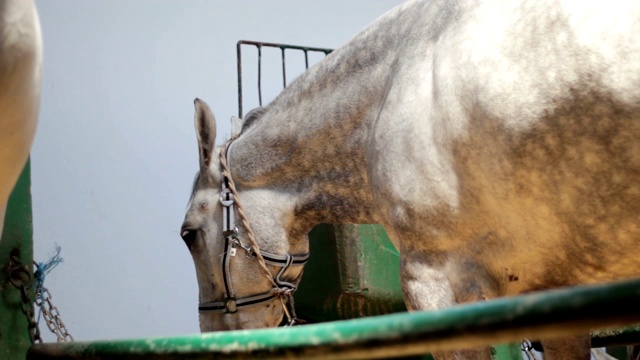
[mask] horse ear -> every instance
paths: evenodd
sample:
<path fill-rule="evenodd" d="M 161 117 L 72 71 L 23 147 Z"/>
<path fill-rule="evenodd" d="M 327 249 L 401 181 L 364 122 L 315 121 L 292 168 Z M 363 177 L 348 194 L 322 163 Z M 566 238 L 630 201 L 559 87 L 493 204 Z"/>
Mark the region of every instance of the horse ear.
<path fill-rule="evenodd" d="M 243 121 L 240 117 L 232 116 L 230 122 L 231 120 L 231 137 L 234 138 L 239 135 L 242 129 L 243 125 Z"/>
<path fill-rule="evenodd" d="M 209 168 L 215 145 L 216 129 L 216 121 L 213 113 L 206 102 L 205 102 L 197 98 L 194 100 L 195 112 L 194 120 L 199 149 L 200 167 L 203 168 Z"/>

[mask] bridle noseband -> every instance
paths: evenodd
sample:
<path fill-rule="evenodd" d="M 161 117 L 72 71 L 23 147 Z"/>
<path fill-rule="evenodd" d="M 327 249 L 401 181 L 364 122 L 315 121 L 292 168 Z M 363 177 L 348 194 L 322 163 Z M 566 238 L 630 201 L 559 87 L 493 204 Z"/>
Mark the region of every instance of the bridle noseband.
<path fill-rule="evenodd" d="M 287 318 L 287 326 L 291 326 L 297 321 L 294 307 L 293 294 L 297 288 L 297 284 L 283 280 L 283 276 L 291 266 L 305 265 L 309 257 L 309 253 L 298 255 L 278 255 L 260 250 L 250 227 L 238 198 L 236 189 L 230 174 L 227 155 L 231 142 L 236 139 L 231 139 L 224 145 L 220 155 L 223 176 L 220 197 L 223 213 L 223 226 L 224 248 L 222 267 L 223 279 L 225 290 L 225 297 L 223 301 L 199 302 L 199 313 L 223 313 L 232 314 L 243 308 L 269 301 L 275 298 L 279 298 Z M 250 259 L 257 260 L 260 267 L 274 287 L 266 292 L 237 299 L 233 285 L 230 268 L 230 260 L 237 255 L 238 247 L 246 252 L 245 256 Z M 238 230 L 235 223 L 235 215 L 237 211 L 247 234 L 250 245 L 244 245 L 238 237 Z M 265 264 L 282 267 L 274 278 Z"/>

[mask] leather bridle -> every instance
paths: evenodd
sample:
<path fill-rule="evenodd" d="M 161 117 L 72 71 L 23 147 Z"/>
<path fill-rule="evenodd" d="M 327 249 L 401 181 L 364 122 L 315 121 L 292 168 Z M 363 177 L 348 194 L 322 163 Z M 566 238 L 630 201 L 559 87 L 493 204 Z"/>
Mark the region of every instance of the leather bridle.
<path fill-rule="evenodd" d="M 235 223 L 235 207 L 239 206 L 236 192 L 228 168 L 227 157 L 231 142 L 235 139 L 232 139 L 226 143 L 221 151 L 221 162 L 224 172 L 222 177 L 220 199 L 223 212 L 223 222 L 222 220 L 224 243 L 224 249 L 222 267 L 223 280 L 225 291 L 225 296 L 223 300 L 219 301 L 199 302 L 199 313 L 221 313 L 232 314 L 244 308 L 270 301 L 275 298 L 279 298 L 287 318 L 287 327 L 296 323 L 293 295 L 297 288 L 298 278 L 293 282 L 285 281 L 284 277 L 289 267 L 304 265 L 309 257 L 309 253 L 298 255 L 287 254 L 283 255 L 274 254 L 260 250 L 255 242 L 251 245 L 244 245 L 238 236 L 238 229 Z M 274 278 L 269 272 L 275 286 L 269 291 L 249 296 L 238 298 L 234 289 L 230 266 L 231 259 L 237 255 L 238 248 L 244 250 L 248 259 L 254 260 L 281 268 Z"/>

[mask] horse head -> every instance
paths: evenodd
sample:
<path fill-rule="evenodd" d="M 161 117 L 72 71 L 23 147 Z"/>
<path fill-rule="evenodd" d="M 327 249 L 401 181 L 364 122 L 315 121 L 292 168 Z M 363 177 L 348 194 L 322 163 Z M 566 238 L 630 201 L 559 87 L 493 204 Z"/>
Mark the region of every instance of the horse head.
<path fill-rule="evenodd" d="M 212 111 L 204 101 L 195 99 L 195 123 L 199 152 L 199 171 L 195 179 L 188 209 L 181 230 L 181 235 L 194 259 L 200 292 L 199 307 L 201 331 L 272 327 L 278 326 L 285 317 L 290 325 L 294 320 L 292 297 L 302 274 L 302 268 L 308 257 L 308 246 L 305 233 L 292 244 L 289 240 L 293 234 L 287 227 L 294 198 L 286 193 L 269 187 L 257 187 L 252 183 L 234 175 L 236 166 L 229 155 L 234 142 L 240 133 L 243 123 L 241 119 L 233 118 L 234 136 L 221 147 L 215 147 L 216 121 Z"/>

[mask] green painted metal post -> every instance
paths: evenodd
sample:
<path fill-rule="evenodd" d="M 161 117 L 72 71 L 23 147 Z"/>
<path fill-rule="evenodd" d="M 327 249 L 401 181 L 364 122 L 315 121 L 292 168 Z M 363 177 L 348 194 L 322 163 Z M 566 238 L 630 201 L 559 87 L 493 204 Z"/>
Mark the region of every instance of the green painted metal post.
<path fill-rule="evenodd" d="M 387 314 L 406 311 L 401 292 L 399 276 L 399 255 L 381 225 L 320 225 L 309 234 L 311 257 L 305 268 L 304 276 L 296 295 L 296 306 L 299 315 L 306 320 L 313 322 L 323 322 Z"/>
<path fill-rule="evenodd" d="M 400 259 L 399 254 L 382 226 L 369 224 L 367 225 L 320 225 L 309 234 L 311 257 L 305 268 L 304 278 L 296 295 L 297 312 L 303 319 L 313 322 L 323 322 L 381 315 L 406 311 L 401 290 L 399 277 Z M 519 344 L 495 346 L 493 360 L 522 360 Z"/>
<path fill-rule="evenodd" d="M 28 161 L 9 199 L 4 223 L 4 227 L 0 242 L 0 344 L 0 359 L 7 360 L 25 360 L 27 350 L 31 344 L 29 336 L 27 319 L 23 313 L 20 291 L 10 284 L 8 280 L 9 272 L 9 260 L 11 252 L 17 252 L 22 264 L 27 265 L 31 272 L 33 267 L 32 214 L 30 184 L 30 164 Z M 29 291 L 33 294 L 33 288 Z"/>

